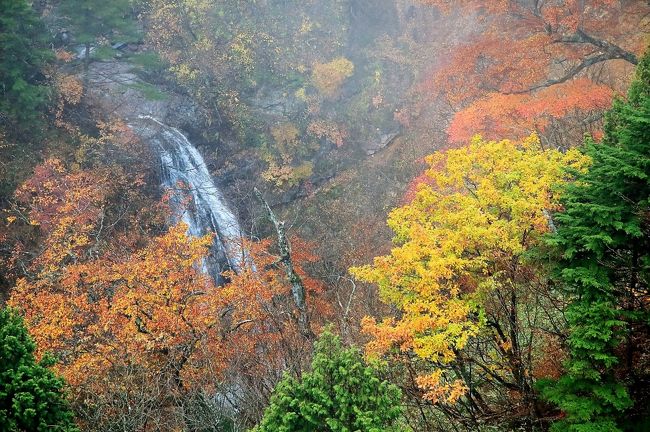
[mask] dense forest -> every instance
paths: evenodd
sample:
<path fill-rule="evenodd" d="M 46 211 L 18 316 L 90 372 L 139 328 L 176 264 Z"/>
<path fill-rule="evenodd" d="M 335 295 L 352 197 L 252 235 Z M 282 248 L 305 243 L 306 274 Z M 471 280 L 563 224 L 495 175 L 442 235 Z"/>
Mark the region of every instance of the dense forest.
<path fill-rule="evenodd" d="M 639 0 L 0 0 L 0 431 L 394 432 L 619 432 L 650 430 L 650 2 Z"/>

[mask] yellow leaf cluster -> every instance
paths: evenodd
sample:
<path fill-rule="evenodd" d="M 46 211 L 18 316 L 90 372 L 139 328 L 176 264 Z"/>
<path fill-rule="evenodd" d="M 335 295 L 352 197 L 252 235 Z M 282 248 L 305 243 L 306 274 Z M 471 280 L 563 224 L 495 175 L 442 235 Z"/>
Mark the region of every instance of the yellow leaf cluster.
<path fill-rule="evenodd" d="M 454 380 L 450 382 L 445 382 L 443 375 L 442 370 L 436 370 L 436 371 L 428 375 L 418 377 L 416 381 L 419 387 L 425 391 L 424 398 L 434 403 L 444 403 L 453 404 L 465 394 L 468 389 L 461 380 Z"/>
<path fill-rule="evenodd" d="M 290 160 L 296 151 L 300 144 L 299 136 L 300 132 L 296 126 L 292 123 L 282 123 L 271 128 L 271 134 L 274 139 L 276 147 L 285 161 Z"/>
<path fill-rule="evenodd" d="M 312 135 L 319 138 L 325 138 L 333 143 L 338 147 L 343 147 L 348 136 L 348 133 L 346 129 L 337 123 L 325 120 L 315 120 L 310 123 L 308 127 L 307 132 Z"/>
<path fill-rule="evenodd" d="M 562 152 L 542 149 L 538 136 L 532 135 L 521 142 L 504 141 L 486 141 L 477 135 L 467 147 L 434 154 L 427 158 L 429 184 L 422 184 L 412 202 L 391 212 L 387 223 L 395 233 L 395 246 L 389 255 L 375 258 L 373 265 L 350 269 L 358 279 L 378 284 L 382 300 L 399 308 L 399 319 L 391 318 L 379 323 L 369 317 L 363 321 L 364 331 L 373 337 L 367 346 L 367 353 L 381 355 L 396 347 L 402 352 L 409 351 L 442 367 L 454 361 L 456 356 L 481 329 L 481 300 L 484 294 L 500 285 L 502 272 L 513 259 L 521 259 L 522 253 L 539 241 L 541 235 L 549 231 L 549 212 L 558 208 L 558 192 L 555 185 L 565 180 L 567 166 L 582 170 L 589 161 L 577 151 Z M 423 380 L 422 386 L 427 388 L 432 400 L 454 400 L 462 393 L 461 388 L 453 384 L 438 384 L 444 379 L 440 376 Z"/>

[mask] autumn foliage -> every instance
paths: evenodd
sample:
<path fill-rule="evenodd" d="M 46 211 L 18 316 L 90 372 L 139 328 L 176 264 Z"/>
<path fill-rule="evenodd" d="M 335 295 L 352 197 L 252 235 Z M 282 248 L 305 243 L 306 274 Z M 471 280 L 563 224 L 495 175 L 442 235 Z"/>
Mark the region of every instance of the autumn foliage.
<path fill-rule="evenodd" d="M 318 63 L 314 64 L 312 72 L 312 82 L 325 97 L 333 97 L 337 95 L 340 88 L 344 81 L 352 75 L 354 71 L 354 64 L 349 60 L 342 56 L 327 63 Z"/>
<path fill-rule="evenodd" d="M 12 262 L 15 273 L 20 275 L 8 303 L 22 312 L 37 345 L 36 356 L 52 353 L 59 360 L 55 368 L 73 388 L 73 409 L 83 415 L 85 429 L 110 424 L 120 424 L 140 430 L 173 430 L 183 416 L 192 416 L 200 401 L 229 385 L 229 376 L 236 376 L 242 402 L 251 407 L 250 415 L 255 419 L 272 388 L 258 380 L 262 375 L 273 381 L 281 378 L 277 373 L 287 366 L 298 375 L 308 357 L 310 344 L 298 330 L 298 316 L 286 276 L 270 241 L 246 244 L 251 259 L 239 273 L 226 273 L 228 283 L 220 288 L 202 269 L 214 237 L 190 238 L 183 223 L 165 229 L 165 213 L 169 213 L 165 200 L 154 202 L 143 178 L 149 173 L 137 163 L 143 150 L 130 133 L 119 124 L 100 125 L 105 132 L 99 139 L 82 136 L 76 157 L 80 163 L 67 164 L 59 159 L 49 159 L 36 167 L 33 174 L 16 192 L 16 205 L 9 221 L 15 228 Z M 322 286 L 306 274 L 302 264 L 315 260 L 309 245 L 296 238 L 296 270 L 304 279 L 310 306 L 319 318 L 313 320 L 316 330 L 321 317 L 327 316 L 328 308 L 320 299 Z M 107 162 L 105 155 L 117 146 L 123 152 L 124 160 Z M 119 401 L 138 407 L 128 417 Z M 224 415 L 223 407 L 213 407 L 212 412 Z"/>
<path fill-rule="evenodd" d="M 537 137 L 533 135 L 519 143 L 511 141 L 486 141 L 476 136 L 467 147 L 434 154 L 428 157 L 430 184 L 422 184 L 412 202 L 391 212 L 388 222 L 395 233 L 395 246 L 389 255 L 375 258 L 373 265 L 351 269 L 356 278 L 377 283 L 382 299 L 399 310 L 399 315 L 379 322 L 369 317 L 363 321 L 364 331 L 372 337 L 366 348 L 368 355 L 408 359 L 411 353 L 428 363 L 416 381 L 425 398 L 436 404 L 455 405 L 463 395 L 478 405 L 474 416 L 489 416 L 501 390 L 524 416 L 535 416 L 536 409 L 531 404 L 533 370 L 538 359 L 534 353 L 546 334 L 550 338 L 552 331 L 529 327 L 516 312 L 535 298 L 543 298 L 547 289 L 543 273 L 538 273 L 534 264 L 527 262 L 526 255 L 553 226 L 548 213 L 559 208 L 556 184 L 566 178 L 565 168 L 583 169 L 588 161 L 576 151 L 543 150 Z M 473 365 L 479 371 L 474 379 L 461 371 L 474 361 L 477 349 L 482 360 Z M 496 393 L 478 385 L 483 377 L 504 387 Z"/>
<path fill-rule="evenodd" d="M 22 309 L 38 344 L 39 353 L 52 352 L 61 356 L 57 370 L 74 386 L 79 397 L 109 398 L 122 371 L 138 371 L 150 391 L 161 382 L 165 383 L 159 398 L 150 409 L 176 412 L 180 407 L 164 401 L 172 396 L 180 402 L 189 395 L 218 391 L 226 373 L 238 373 L 251 387 L 247 390 L 261 392 L 260 398 L 270 389 L 255 387 L 260 376 L 266 376 L 289 362 L 294 370 L 300 370 L 307 345 L 297 330 L 295 313 L 282 269 L 273 270 L 274 257 L 263 249 L 268 243 L 250 246 L 251 254 L 261 272 L 249 266 L 239 274 L 230 274 L 231 282 L 220 289 L 200 269 L 212 241 L 211 237 L 191 239 L 186 236 L 186 226 L 179 224 L 162 236 L 152 239 L 148 246 L 125 257 L 109 256 L 65 266 L 61 271 L 33 281 L 21 279 L 14 290 L 10 303 Z M 321 285 L 306 277 L 310 298 L 316 299 Z M 174 417 L 160 419 L 157 427 L 168 428 Z"/>
<path fill-rule="evenodd" d="M 151 432 L 264 431 L 426 431 L 625 432 L 650 428 L 650 325 L 650 217 L 649 192 L 650 56 L 640 57 L 646 45 L 650 3 L 638 0 L 324 0 L 307 2 L 204 0 L 0 0 L 0 94 L 0 196 L 0 429 Z M 168 178 L 198 165 L 219 200 L 192 192 L 207 186 Z M 166 125 L 181 128 L 197 147 L 181 155 L 168 146 Z M 228 201 L 242 228 L 220 222 L 223 199 Z M 134 120 L 145 114 L 158 117 L 161 128 Z M 213 228 L 195 230 L 198 220 Z"/>
<path fill-rule="evenodd" d="M 424 97 L 441 97 L 448 101 L 456 112 L 448 130 L 450 142 L 467 141 L 473 133 L 480 132 L 490 139 L 503 136 L 524 137 L 532 130 L 551 136 L 554 129 L 561 128 L 564 133 L 570 132 L 562 121 L 568 118 L 573 126 L 578 121 L 586 125 L 574 138 L 579 139 L 582 132 L 596 131 L 599 125 L 589 126 L 599 119 L 614 95 L 623 91 L 626 83 L 614 78 L 639 61 L 637 57 L 644 49 L 644 34 L 639 30 L 647 16 L 648 6 L 644 2 L 608 1 L 570 1 L 516 2 L 469 0 L 459 2 L 420 0 L 425 4 L 437 7 L 450 14 L 463 14 L 464 20 L 470 20 L 476 28 L 468 39 L 452 44 L 439 63 L 420 84 L 419 91 Z M 555 144 L 567 145 L 556 137 L 551 137 Z"/>
<path fill-rule="evenodd" d="M 614 91 L 609 87 L 601 84 L 597 84 L 586 78 L 577 78 L 573 82 L 560 84 L 540 90 L 534 94 L 526 94 L 520 95 L 496 93 L 487 95 L 456 114 L 448 130 L 449 139 L 453 142 L 465 142 L 471 138 L 472 131 L 488 131 L 489 136 L 507 136 L 518 137 L 523 136 L 532 130 L 543 131 L 556 119 L 564 118 L 574 113 L 580 106 L 582 111 L 592 113 L 601 111 L 610 106 Z M 553 100 L 552 104 L 547 103 L 549 99 Z"/>

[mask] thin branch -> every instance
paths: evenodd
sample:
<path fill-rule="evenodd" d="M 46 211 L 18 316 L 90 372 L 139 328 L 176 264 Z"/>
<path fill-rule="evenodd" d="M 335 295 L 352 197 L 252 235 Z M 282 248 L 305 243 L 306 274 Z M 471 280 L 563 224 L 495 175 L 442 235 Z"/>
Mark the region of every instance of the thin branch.
<path fill-rule="evenodd" d="M 552 79 L 526 89 L 503 93 L 506 94 L 525 94 L 537 90 L 566 82 L 574 77 L 583 70 L 596 64 L 618 58 L 622 57 L 613 57 L 609 54 L 600 54 L 593 57 L 586 58 L 580 63 L 571 68 L 561 77 L 556 79 Z"/>

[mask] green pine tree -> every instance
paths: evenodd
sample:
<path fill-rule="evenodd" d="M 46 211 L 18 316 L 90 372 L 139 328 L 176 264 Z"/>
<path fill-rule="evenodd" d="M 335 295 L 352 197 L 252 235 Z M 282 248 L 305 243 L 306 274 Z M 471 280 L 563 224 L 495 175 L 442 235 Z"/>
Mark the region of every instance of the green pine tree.
<path fill-rule="evenodd" d="M 9 131 L 22 125 L 26 128 L 34 128 L 33 122 L 42 115 L 42 108 L 48 98 L 47 80 L 42 72 L 43 68 L 52 57 L 50 52 L 47 48 L 47 33 L 39 17 L 25 0 L 0 0 L 0 125 Z"/>
<path fill-rule="evenodd" d="M 37 362 L 34 357 L 35 345 L 28 333 L 20 316 L 12 310 L 2 309 L 0 313 L 0 431 L 63 431 L 72 432 L 77 430 L 73 420 L 73 416 L 62 391 L 64 382 L 46 367 L 51 365 L 48 361 Z"/>
<path fill-rule="evenodd" d="M 629 91 L 627 100 L 617 100 L 606 117 L 605 134 L 601 144 L 587 138 L 584 151 L 593 159 L 589 172 L 576 174 L 576 181 L 565 188 L 564 212 L 557 215 L 557 233 L 550 238 L 551 244 L 557 247 L 561 255 L 559 264 L 562 280 L 570 290 L 571 302 L 566 312 L 569 325 L 568 345 L 570 352 L 565 375 L 555 382 L 542 384 L 543 395 L 562 410 L 565 417 L 553 425 L 552 431 L 597 432 L 614 432 L 627 429 L 624 418 L 632 416 L 634 425 L 630 430 L 638 430 L 647 418 L 648 368 L 636 364 L 650 341 L 648 303 L 644 299 L 648 294 L 650 271 L 650 56 L 646 54 L 638 65 L 636 77 Z"/>
<path fill-rule="evenodd" d="M 90 47 L 102 39 L 106 39 L 112 42 L 129 42 L 137 40 L 138 36 L 137 26 L 133 17 L 133 8 L 131 0 L 62 0 L 58 12 L 69 20 L 75 39 L 78 43 L 83 44 L 85 48 L 84 61 L 84 67 L 87 72 L 90 60 Z"/>
<path fill-rule="evenodd" d="M 262 420 L 255 432 L 300 432 L 318 431 L 325 432 L 379 432 L 395 430 L 394 425 L 402 411 L 400 403 L 401 393 L 397 387 L 379 379 L 374 369 L 364 364 L 359 352 L 353 348 L 347 349 L 342 348 L 339 338 L 326 331 L 316 343 L 315 354 L 310 372 L 305 373 L 300 381 L 286 376 L 277 386 Z"/>

